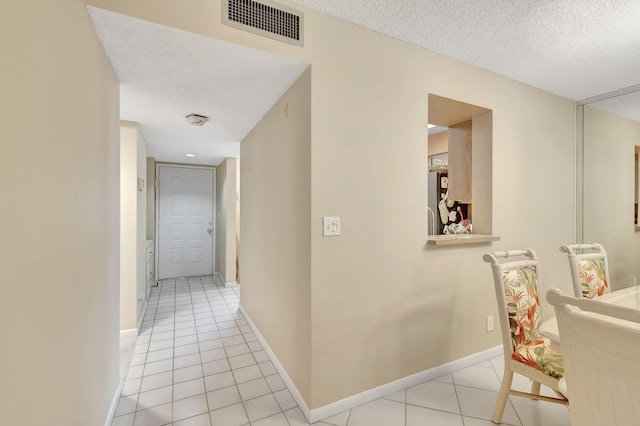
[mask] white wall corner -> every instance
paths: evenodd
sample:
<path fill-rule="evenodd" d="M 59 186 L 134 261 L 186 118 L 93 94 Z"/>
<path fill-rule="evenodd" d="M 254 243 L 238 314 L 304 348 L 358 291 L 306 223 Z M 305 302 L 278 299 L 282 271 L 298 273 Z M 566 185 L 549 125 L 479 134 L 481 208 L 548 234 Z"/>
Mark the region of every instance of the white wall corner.
<path fill-rule="evenodd" d="M 140 313 L 138 322 L 137 323 L 137 327 L 136 334 L 137 332 L 138 334 L 142 327 L 142 324 L 144 321 L 148 304 L 148 302 L 145 298 L 143 306 Z"/>
<path fill-rule="evenodd" d="M 104 426 L 110 426 L 112 423 L 117 407 L 119 400 L 123 387 L 123 381 L 119 381 L 118 385 L 116 389 L 105 421 Z M 130 331 L 129 329 L 124 332 Z M 135 329 L 132 331 L 136 331 Z"/>
<path fill-rule="evenodd" d="M 239 309 L 258 340 L 269 357 L 278 372 L 289 390 L 306 418 L 311 423 L 311 411 L 295 385 L 282 365 L 279 361 L 267 342 L 258 329 L 245 310 L 240 304 Z"/>
<path fill-rule="evenodd" d="M 454 361 L 396 380 L 368 390 L 311 410 L 308 406 L 286 371 L 273 352 L 267 342 L 242 306 L 240 304 L 239 309 L 265 351 L 295 399 L 304 415 L 310 423 L 314 423 L 348 410 L 407 388 L 461 369 L 503 354 L 503 346 L 499 345 Z"/>

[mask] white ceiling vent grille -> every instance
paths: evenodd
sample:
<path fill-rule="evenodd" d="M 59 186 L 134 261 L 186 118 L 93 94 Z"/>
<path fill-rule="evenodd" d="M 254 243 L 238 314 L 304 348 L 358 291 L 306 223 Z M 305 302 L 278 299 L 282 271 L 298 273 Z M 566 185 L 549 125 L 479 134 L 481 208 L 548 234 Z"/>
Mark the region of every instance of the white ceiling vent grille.
<path fill-rule="evenodd" d="M 255 1 L 251 0 L 223 0 L 223 24 L 264 36 L 303 47 L 303 12 L 266 0 Z"/>

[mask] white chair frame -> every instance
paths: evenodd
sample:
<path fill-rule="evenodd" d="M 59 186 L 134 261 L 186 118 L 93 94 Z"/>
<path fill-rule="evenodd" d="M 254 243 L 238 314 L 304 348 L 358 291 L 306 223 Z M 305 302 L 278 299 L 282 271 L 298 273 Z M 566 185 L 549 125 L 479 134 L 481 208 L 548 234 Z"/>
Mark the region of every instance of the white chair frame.
<path fill-rule="evenodd" d="M 540 292 L 540 275 L 539 262 L 534 251 L 531 249 L 502 251 L 483 255 L 483 260 L 491 265 L 494 281 L 499 314 L 504 353 L 504 373 L 501 386 L 492 417 L 493 423 L 500 423 L 503 415 L 507 400 L 509 395 L 524 397 L 567 405 L 569 400 L 562 394 L 560 380 L 548 375 L 529 366 L 517 361 L 512 358 L 513 352 L 510 328 L 503 279 L 503 272 L 513 269 L 529 266 L 535 266 L 537 270 L 538 290 Z M 511 389 L 514 372 L 520 374 L 532 380 L 531 393 L 523 392 Z M 540 388 L 541 384 L 550 388 L 558 394 L 557 398 L 540 395 Z M 527 260 L 516 260 L 509 262 L 499 263 L 498 259 L 503 259 L 526 256 Z"/>
<path fill-rule="evenodd" d="M 571 419 L 573 425 L 588 426 L 612 425 L 621 426 L 636 426 L 640 417 L 640 365 L 637 360 L 637 356 L 640 351 L 640 310 L 613 305 L 596 300 L 566 296 L 558 289 L 551 289 L 547 294 L 547 299 L 555 308 L 565 363 L 565 379 L 568 393 L 571 400 Z"/>
<path fill-rule="evenodd" d="M 578 262 L 583 259 L 603 259 L 605 268 L 605 276 L 609 287 L 608 287 L 607 292 L 609 292 L 611 284 L 609 277 L 609 269 L 608 265 L 607 254 L 602 245 L 595 243 L 591 244 L 582 244 L 564 245 L 560 247 L 560 251 L 568 255 L 575 298 L 584 298 L 578 269 Z M 592 252 L 578 254 L 577 251 L 582 251 L 584 250 L 592 250 Z"/>

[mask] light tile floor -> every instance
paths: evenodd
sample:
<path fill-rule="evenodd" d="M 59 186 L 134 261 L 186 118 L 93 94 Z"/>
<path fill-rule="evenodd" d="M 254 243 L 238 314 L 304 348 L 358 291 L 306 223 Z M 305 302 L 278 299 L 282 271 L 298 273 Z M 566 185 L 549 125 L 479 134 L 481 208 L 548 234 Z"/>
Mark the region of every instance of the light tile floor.
<path fill-rule="evenodd" d="M 308 425 L 300 409 L 239 310 L 239 288 L 226 288 L 218 277 L 205 276 L 186 279 L 164 280 L 152 291 L 147 310 L 112 426 L 157 426 L 162 425 L 185 426 L 297 426 Z M 325 419 L 314 425 L 333 426 L 491 426 L 490 418 L 502 377 L 503 361 L 500 356 L 423 383 Z M 502 424 L 522 426 L 570 426 L 568 407 L 511 396 Z M 513 382 L 520 390 L 528 390 L 529 380 L 516 375 Z"/>

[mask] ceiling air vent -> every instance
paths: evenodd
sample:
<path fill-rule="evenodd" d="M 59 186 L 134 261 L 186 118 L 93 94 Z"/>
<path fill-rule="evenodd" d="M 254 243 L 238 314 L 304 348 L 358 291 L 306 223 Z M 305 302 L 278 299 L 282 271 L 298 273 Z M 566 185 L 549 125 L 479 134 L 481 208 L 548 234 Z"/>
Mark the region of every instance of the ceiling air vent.
<path fill-rule="evenodd" d="M 255 1 L 251 0 L 223 0 L 223 24 L 281 41 L 296 45 L 303 46 L 303 12 L 266 0 Z"/>

